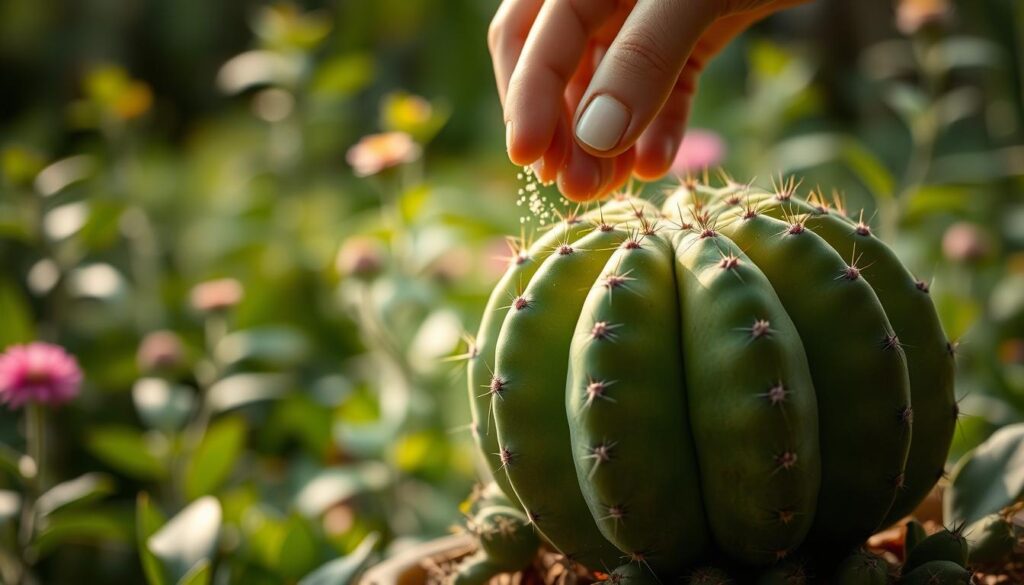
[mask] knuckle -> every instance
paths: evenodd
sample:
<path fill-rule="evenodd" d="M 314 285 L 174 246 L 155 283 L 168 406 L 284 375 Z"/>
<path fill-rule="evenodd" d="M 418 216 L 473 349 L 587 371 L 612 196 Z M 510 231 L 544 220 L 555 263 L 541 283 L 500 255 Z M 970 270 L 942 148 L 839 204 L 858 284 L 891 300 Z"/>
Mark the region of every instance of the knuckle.
<path fill-rule="evenodd" d="M 651 35 L 638 31 L 634 31 L 622 36 L 616 43 L 615 59 L 620 67 L 633 74 L 645 76 L 655 75 L 662 76 L 668 76 L 675 75 L 677 67 L 666 55 L 666 51 L 662 49 L 659 42 Z"/>

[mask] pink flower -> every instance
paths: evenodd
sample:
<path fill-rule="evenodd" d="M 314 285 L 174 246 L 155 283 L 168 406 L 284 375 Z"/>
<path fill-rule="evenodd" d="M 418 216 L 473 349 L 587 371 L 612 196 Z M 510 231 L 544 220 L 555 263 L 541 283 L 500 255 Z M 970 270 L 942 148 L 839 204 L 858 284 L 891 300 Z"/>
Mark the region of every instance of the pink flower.
<path fill-rule="evenodd" d="M 180 337 L 175 332 L 164 330 L 159 330 L 147 334 L 141 342 L 137 351 L 137 360 L 140 370 L 145 372 L 173 370 L 183 363 L 185 356 L 184 347 Z"/>
<path fill-rule="evenodd" d="M 227 310 L 238 304 L 244 296 L 244 289 L 238 280 L 231 278 L 224 278 L 204 282 L 197 285 L 191 290 L 190 299 L 192 306 L 199 311 L 210 312 Z"/>
<path fill-rule="evenodd" d="M 15 345 L 8 348 L 5 353 L 0 354 L 0 403 L 6 403 L 11 409 L 18 408 L 28 402 L 55 405 L 69 401 L 79 395 L 82 373 L 76 360 L 59 346 L 41 342 L 34 342 L 26 345 Z"/>
<path fill-rule="evenodd" d="M 943 236 L 942 243 L 943 252 L 946 258 L 954 262 L 963 262 L 967 263 L 980 261 L 987 257 L 991 247 L 987 234 L 977 225 L 969 222 L 961 221 L 949 226 Z"/>
<path fill-rule="evenodd" d="M 351 165 L 356 176 L 362 177 L 371 176 L 391 167 L 410 162 L 419 157 L 421 150 L 419 146 L 407 132 L 387 132 L 365 136 L 356 144 L 349 149 L 346 155 L 347 162 Z"/>
<path fill-rule="evenodd" d="M 677 175 L 684 175 L 690 172 L 698 171 L 719 165 L 725 157 L 726 149 L 724 141 L 718 134 L 711 131 L 699 129 L 689 129 L 686 133 L 670 170 Z"/>

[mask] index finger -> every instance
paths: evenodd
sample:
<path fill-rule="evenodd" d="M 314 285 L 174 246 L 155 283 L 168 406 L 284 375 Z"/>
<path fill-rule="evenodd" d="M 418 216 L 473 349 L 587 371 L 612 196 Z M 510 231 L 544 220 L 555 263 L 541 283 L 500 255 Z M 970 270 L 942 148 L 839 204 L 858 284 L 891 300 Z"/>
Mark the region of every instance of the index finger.
<path fill-rule="evenodd" d="M 616 10 L 620 0 L 551 0 L 545 2 L 530 32 L 509 82 L 505 103 L 505 118 L 509 156 L 513 163 L 523 165 L 532 163 L 543 155 L 552 139 L 562 111 L 563 95 L 569 81 L 580 63 L 591 36 Z"/>
<path fill-rule="evenodd" d="M 545 0 L 505 0 L 498 8 L 489 26 L 487 40 L 491 56 L 500 101 L 504 105 L 509 80 L 522 51 L 530 30 Z"/>

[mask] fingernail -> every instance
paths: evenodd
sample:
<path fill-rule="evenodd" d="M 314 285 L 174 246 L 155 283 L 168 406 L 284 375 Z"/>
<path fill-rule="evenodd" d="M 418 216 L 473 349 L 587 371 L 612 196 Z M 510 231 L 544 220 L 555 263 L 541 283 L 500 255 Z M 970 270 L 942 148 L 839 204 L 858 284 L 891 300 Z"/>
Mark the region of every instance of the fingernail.
<path fill-rule="evenodd" d="M 509 151 L 511 147 L 512 142 L 513 128 L 513 123 L 511 119 L 506 122 L 506 150 Z"/>
<path fill-rule="evenodd" d="M 576 126 L 576 137 L 583 143 L 598 151 L 607 151 L 616 146 L 624 133 L 630 120 L 630 114 L 628 110 L 621 102 L 610 96 L 602 94 L 593 98 L 580 118 Z"/>

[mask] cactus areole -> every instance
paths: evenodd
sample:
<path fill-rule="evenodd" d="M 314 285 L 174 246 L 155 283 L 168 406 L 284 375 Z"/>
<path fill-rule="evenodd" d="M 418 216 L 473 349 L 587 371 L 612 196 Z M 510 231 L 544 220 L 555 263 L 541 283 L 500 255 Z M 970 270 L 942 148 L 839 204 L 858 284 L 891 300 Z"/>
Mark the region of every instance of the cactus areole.
<path fill-rule="evenodd" d="M 953 346 L 943 332 L 927 289 L 867 227 L 821 197 L 797 198 L 793 182 L 766 192 L 729 182 L 721 189 L 687 182 L 659 208 L 642 199 L 623 196 L 577 218 L 563 221 L 520 250 L 491 296 L 468 367 L 474 436 L 497 482 L 551 546 L 588 568 L 602 572 L 632 562 L 662 576 L 682 575 L 696 566 L 724 557 L 744 566 L 770 566 L 796 552 L 847 551 L 864 542 L 872 532 L 910 513 L 941 475 L 956 419 Z"/>

